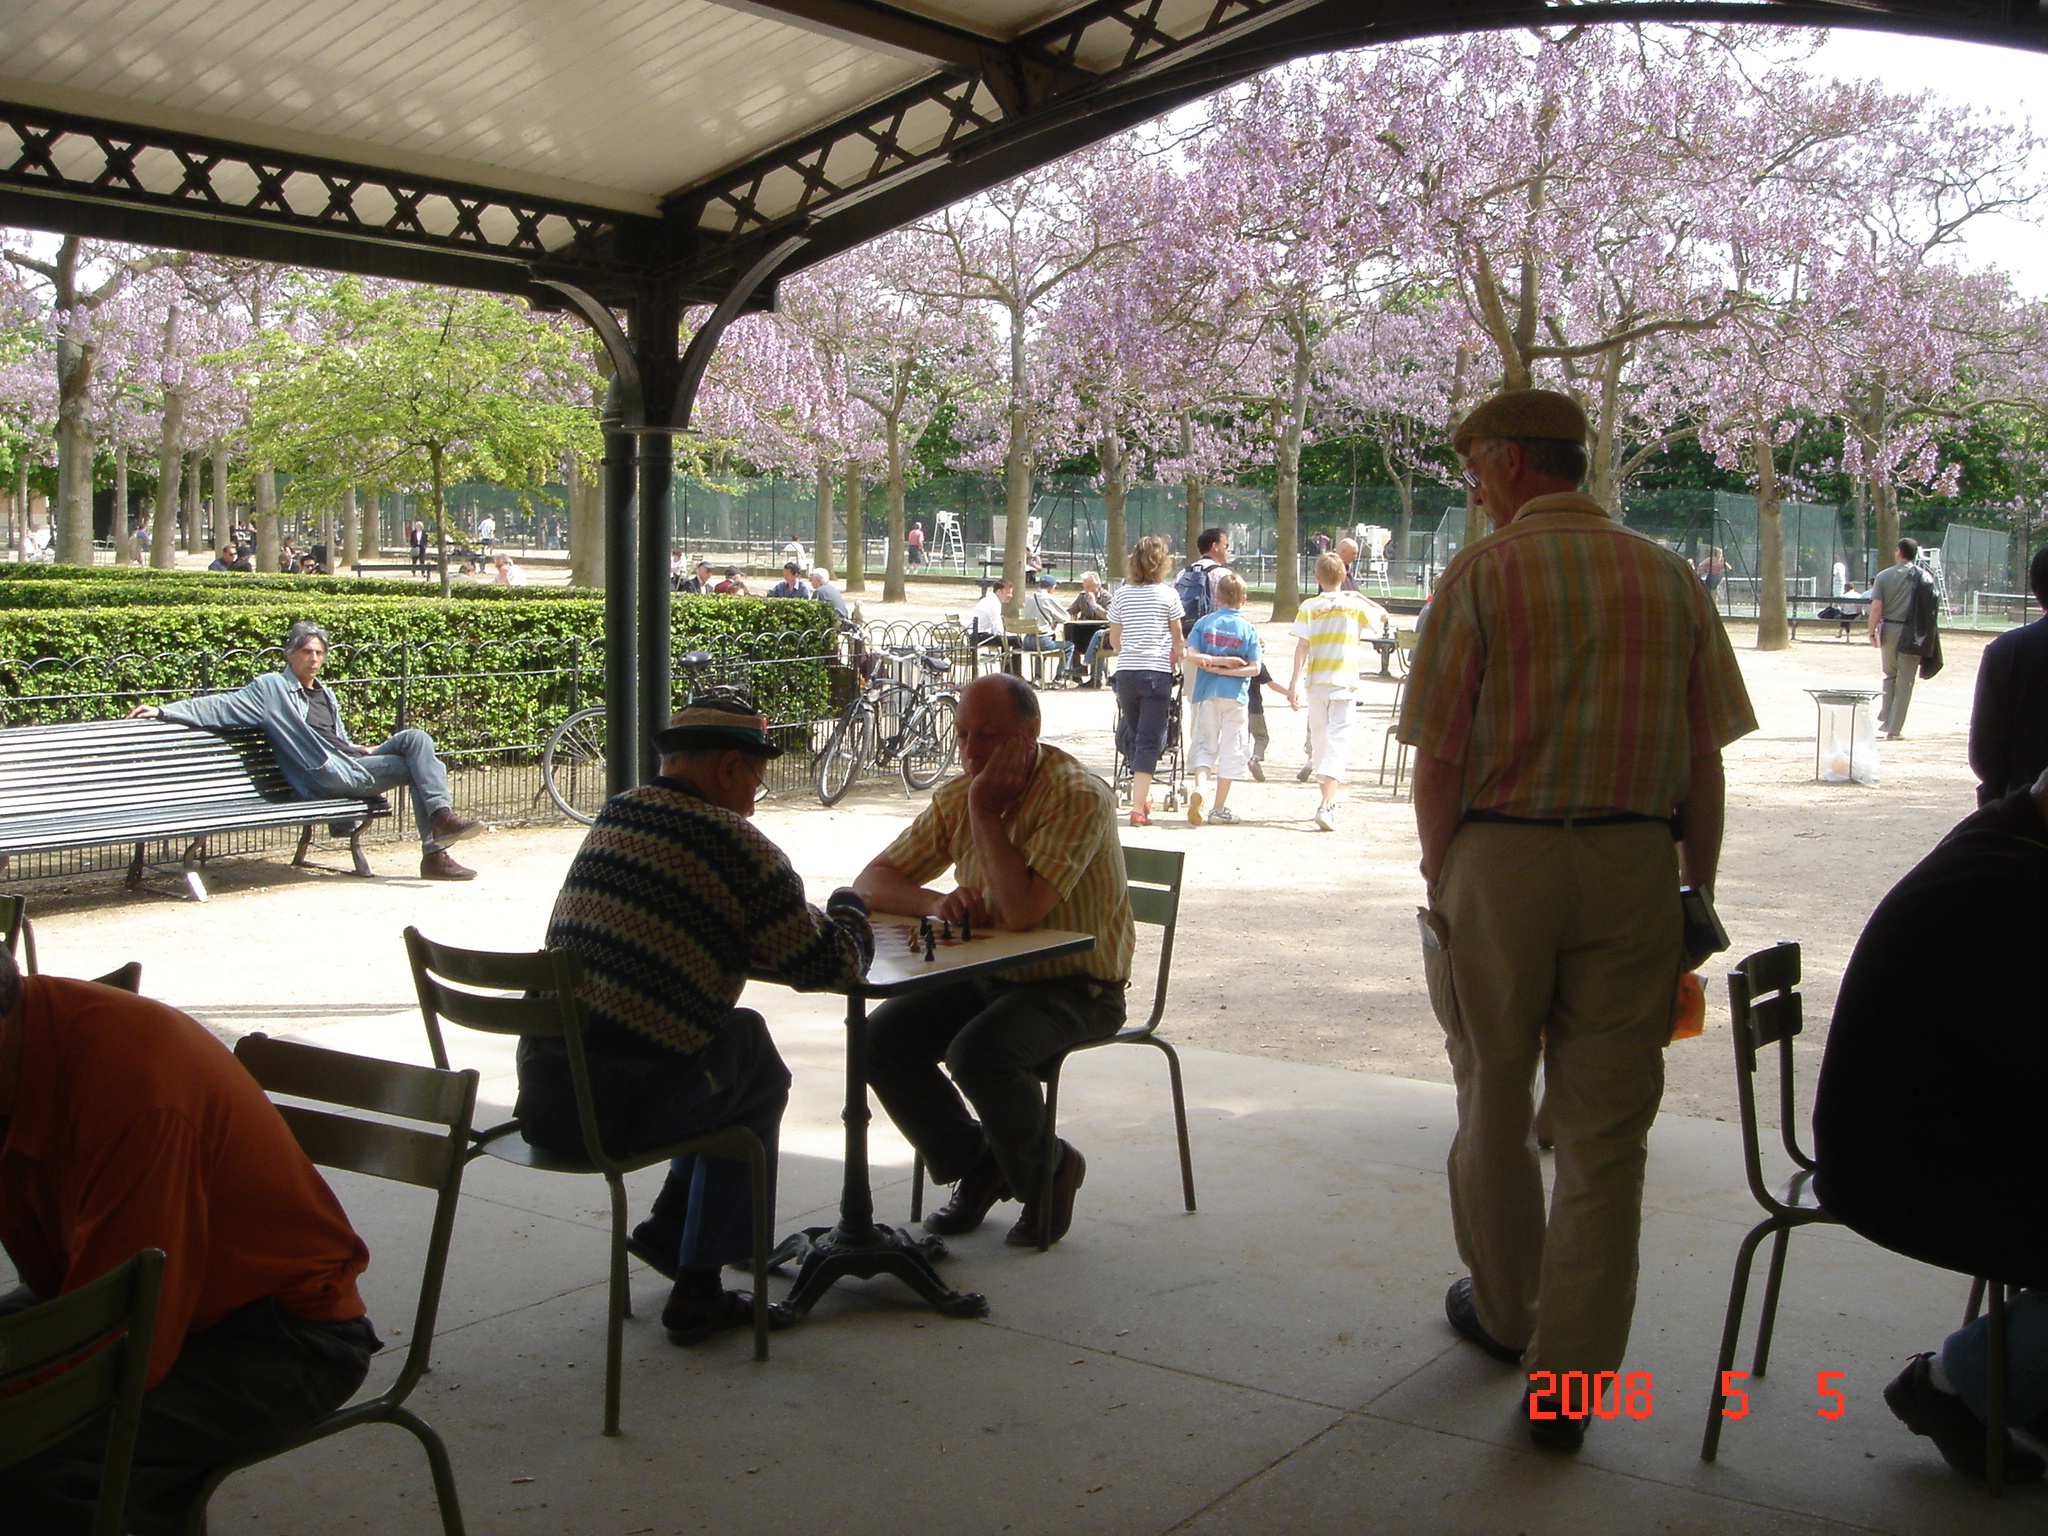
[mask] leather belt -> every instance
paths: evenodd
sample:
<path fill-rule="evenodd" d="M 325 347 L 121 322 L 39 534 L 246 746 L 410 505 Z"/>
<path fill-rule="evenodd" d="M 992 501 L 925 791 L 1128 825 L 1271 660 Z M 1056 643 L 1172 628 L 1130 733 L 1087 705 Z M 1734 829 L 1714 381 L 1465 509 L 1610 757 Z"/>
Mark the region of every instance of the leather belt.
<path fill-rule="evenodd" d="M 1493 810 L 1473 809 L 1464 813 L 1462 821 L 1471 823 L 1560 828 L 1604 827 L 1636 823 L 1651 823 L 1667 827 L 1677 837 L 1675 818 L 1661 818 L 1640 813 L 1624 812 L 1554 818 L 1536 818 L 1515 816 Z"/>

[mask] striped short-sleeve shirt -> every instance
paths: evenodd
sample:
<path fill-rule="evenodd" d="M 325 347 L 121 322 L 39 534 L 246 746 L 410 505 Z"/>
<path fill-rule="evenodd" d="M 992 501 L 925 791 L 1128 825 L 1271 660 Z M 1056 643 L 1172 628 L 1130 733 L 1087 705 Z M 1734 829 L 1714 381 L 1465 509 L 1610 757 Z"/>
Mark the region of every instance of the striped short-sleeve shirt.
<path fill-rule="evenodd" d="M 1666 817 L 1689 792 L 1691 761 L 1756 729 L 1756 721 L 1731 647 L 1699 577 L 1685 559 L 1616 522 L 1592 499 L 1573 493 L 1534 498 L 1506 527 L 1470 545 L 1447 566 L 1418 642 L 1398 724 L 1399 739 L 1441 760 L 1462 764 L 1464 807 L 1532 818 L 1623 811 Z"/>
<path fill-rule="evenodd" d="M 1117 655 L 1119 670 L 1171 672 L 1172 640 L 1171 625 L 1183 619 L 1183 605 L 1171 585 L 1166 583 L 1129 583 L 1119 588 L 1111 600 L 1108 616 L 1110 622 L 1122 626 Z"/>
<path fill-rule="evenodd" d="M 1090 952 L 1056 958 L 1001 974 L 1007 979 L 1028 982 L 1082 974 L 1121 985 L 1129 976 L 1136 942 L 1112 791 L 1106 783 L 1062 750 L 1042 743 L 1024 792 L 1005 818 L 1005 827 L 1031 870 L 1054 886 L 1060 898 L 1041 923 L 1043 928 L 1093 934 L 1098 942 Z M 963 774 L 940 788 L 924 811 L 886 848 L 883 857 L 908 879 L 924 885 L 951 867 L 959 884 L 981 888 L 985 885 L 968 813 L 969 778 Z"/>
<path fill-rule="evenodd" d="M 1385 609 L 1354 591 L 1322 592 L 1302 603 L 1289 633 L 1309 646 L 1305 683 L 1355 690 L 1363 664 L 1363 642 L 1382 631 L 1389 619 Z"/>

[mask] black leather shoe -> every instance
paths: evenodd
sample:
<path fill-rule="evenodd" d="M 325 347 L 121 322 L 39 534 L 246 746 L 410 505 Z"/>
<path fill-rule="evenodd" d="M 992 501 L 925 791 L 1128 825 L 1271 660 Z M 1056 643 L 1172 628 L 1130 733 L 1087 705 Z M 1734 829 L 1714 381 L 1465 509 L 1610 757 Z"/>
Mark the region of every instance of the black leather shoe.
<path fill-rule="evenodd" d="M 1468 1276 L 1454 1281 L 1445 1294 L 1445 1314 L 1453 1329 L 1494 1359 L 1506 1364 L 1519 1364 L 1524 1349 L 1507 1347 L 1489 1335 L 1478 1319 L 1472 1293 L 1472 1279 Z"/>
<path fill-rule="evenodd" d="M 984 1153 L 959 1180 L 948 1203 L 925 1217 L 923 1224 L 928 1232 L 941 1236 L 958 1236 L 974 1231 L 982 1224 L 992 1206 L 999 1201 L 1015 1198 L 993 1157 Z"/>
<path fill-rule="evenodd" d="M 1903 1372 L 1884 1388 L 1883 1397 L 1888 1407 L 1914 1434 L 1930 1438 L 1947 1464 L 1959 1474 L 1978 1481 L 1987 1480 L 1987 1433 L 1985 1425 L 1959 1396 L 1939 1390 L 1932 1382 L 1930 1369 L 1931 1353 L 1915 1354 Z M 2042 1457 L 2012 1440 L 2008 1432 L 2005 1447 L 2004 1482 L 2018 1484 L 2039 1482 L 2048 1468 Z"/>
<path fill-rule="evenodd" d="M 1062 1155 L 1053 1177 L 1051 1200 L 1051 1219 L 1048 1237 L 1050 1242 L 1058 1242 L 1070 1229 L 1076 1192 L 1085 1179 L 1086 1160 L 1078 1150 L 1062 1140 L 1058 1142 Z M 1040 1215 L 1036 1201 L 1026 1201 L 1018 1219 L 1006 1235 L 1007 1245 L 1034 1248 L 1039 1245 Z"/>
<path fill-rule="evenodd" d="M 1529 1428 L 1530 1441 L 1536 1449 L 1553 1454 L 1575 1454 L 1582 1448 L 1588 1420 L 1585 1416 L 1567 1417 L 1562 1414 L 1559 1393 L 1534 1394 L 1528 1399 L 1532 1412 Z M 1533 1411 L 1539 1407 L 1558 1416 L 1545 1419 L 1533 1418 Z"/>

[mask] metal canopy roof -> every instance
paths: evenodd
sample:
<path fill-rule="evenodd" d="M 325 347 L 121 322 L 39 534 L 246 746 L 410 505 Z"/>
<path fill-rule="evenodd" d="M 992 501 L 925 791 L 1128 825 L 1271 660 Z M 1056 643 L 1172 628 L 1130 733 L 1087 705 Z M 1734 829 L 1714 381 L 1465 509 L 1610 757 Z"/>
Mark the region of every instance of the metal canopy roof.
<path fill-rule="evenodd" d="M 757 257 L 794 232 L 806 242 L 781 268 L 792 271 L 1015 174 L 1294 56 L 1445 30 L 1587 20 L 1750 20 L 1886 27 L 2039 48 L 2047 35 L 2037 0 L 1649 0 L 1570 5 L 1449 0 L 630 0 L 12 0 L 0 13 L 0 222 L 519 293 L 548 277 L 622 305 L 656 285 L 694 302 L 716 300 Z"/>

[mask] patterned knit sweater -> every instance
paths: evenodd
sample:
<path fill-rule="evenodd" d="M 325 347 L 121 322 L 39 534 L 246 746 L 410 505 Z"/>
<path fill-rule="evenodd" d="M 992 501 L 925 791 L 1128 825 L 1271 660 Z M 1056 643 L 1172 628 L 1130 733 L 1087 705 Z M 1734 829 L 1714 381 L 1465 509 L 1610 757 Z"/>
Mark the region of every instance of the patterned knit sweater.
<path fill-rule="evenodd" d="M 547 928 L 547 943 L 578 953 L 586 971 L 580 994 L 588 1012 L 590 1041 L 598 1048 L 640 1054 L 655 1050 L 694 1054 L 706 1047 L 736 1003 L 751 969 L 773 970 L 799 989 L 821 989 L 859 979 L 862 963 L 854 937 L 806 903 L 801 880 L 781 850 L 744 817 L 709 803 L 673 779 L 658 779 L 612 798 L 603 808 L 570 867 Z"/>

